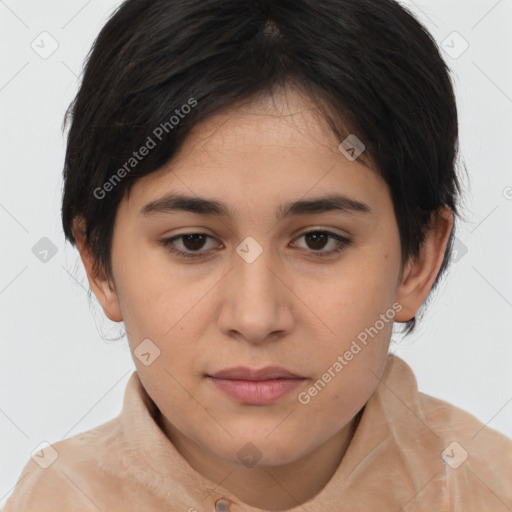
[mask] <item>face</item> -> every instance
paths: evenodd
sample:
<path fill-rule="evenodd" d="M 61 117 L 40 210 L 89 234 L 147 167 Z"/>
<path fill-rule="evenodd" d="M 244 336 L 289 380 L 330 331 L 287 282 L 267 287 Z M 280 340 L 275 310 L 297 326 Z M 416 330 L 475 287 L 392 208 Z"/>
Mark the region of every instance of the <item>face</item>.
<path fill-rule="evenodd" d="M 240 455 L 253 443 L 260 465 L 288 464 L 313 452 L 342 430 L 372 395 L 384 367 L 393 323 L 402 307 L 397 301 L 403 288 L 398 227 L 386 181 L 359 160 L 351 161 L 338 149 L 339 143 L 320 119 L 313 105 L 297 93 L 289 92 L 225 112 L 196 127 L 172 163 L 139 181 L 119 206 L 115 222 L 112 252 L 115 292 L 109 301 L 103 298 L 104 309 L 111 318 L 124 321 L 140 380 L 162 413 L 168 430 L 181 434 L 202 449 L 226 461 L 241 464 Z M 252 374 L 214 378 L 216 373 L 239 366 L 254 370 L 277 365 L 295 377 L 275 379 L 276 375 L 260 375 L 260 382 L 247 382 Z M 160 201 L 170 195 L 215 202 L 215 207 L 176 201 Z"/>

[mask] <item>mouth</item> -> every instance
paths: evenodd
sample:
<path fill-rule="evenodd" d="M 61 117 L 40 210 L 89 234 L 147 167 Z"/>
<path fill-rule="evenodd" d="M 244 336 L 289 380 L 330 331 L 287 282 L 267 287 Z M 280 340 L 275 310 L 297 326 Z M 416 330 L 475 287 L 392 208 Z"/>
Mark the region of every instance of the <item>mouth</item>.
<path fill-rule="evenodd" d="M 230 368 L 217 372 L 212 375 L 207 375 L 208 380 L 219 390 L 233 399 L 242 403 L 256 405 L 261 405 L 273 403 L 286 395 L 303 382 L 305 378 L 297 375 L 283 368 L 275 366 L 269 366 L 261 369 L 253 369 L 246 367 L 240 367 Z"/>

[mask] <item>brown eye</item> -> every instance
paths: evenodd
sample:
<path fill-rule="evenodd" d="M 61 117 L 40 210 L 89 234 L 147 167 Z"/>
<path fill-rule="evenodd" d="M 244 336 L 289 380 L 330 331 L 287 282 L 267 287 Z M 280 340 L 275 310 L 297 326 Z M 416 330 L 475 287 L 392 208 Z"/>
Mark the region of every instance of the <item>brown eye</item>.
<path fill-rule="evenodd" d="M 330 237 L 326 233 L 322 232 L 311 232 L 304 235 L 306 242 L 311 249 L 316 250 L 321 250 L 324 248 Z"/>
<path fill-rule="evenodd" d="M 199 258 L 204 256 L 207 251 L 203 249 L 207 240 L 214 238 L 209 235 L 202 233 L 192 233 L 190 234 L 185 234 L 162 240 L 160 244 L 167 248 L 171 252 L 187 258 Z M 181 245 L 184 250 L 175 248 L 177 241 L 181 241 Z"/>
<path fill-rule="evenodd" d="M 201 249 L 204 245 L 205 239 L 206 241 L 207 236 L 203 234 L 191 234 L 189 235 L 182 235 L 181 237 L 183 241 L 183 245 L 184 245 L 186 249 L 193 251 L 197 251 Z"/>
<path fill-rule="evenodd" d="M 345 249 L 351 243 L 349 239 L 327 231 L 315 230 L 317 231 L 311 231 L 302 234 L 299 238 L 304 238 L 307 246 L 306 249 L 310 249 L 314 256 L 319 256 L 319 257 L 335 255 Z M 327 246 L 330 240 L 334 240 L 335 241 L 333 250 L 325 250 L 326 244 Z"/>

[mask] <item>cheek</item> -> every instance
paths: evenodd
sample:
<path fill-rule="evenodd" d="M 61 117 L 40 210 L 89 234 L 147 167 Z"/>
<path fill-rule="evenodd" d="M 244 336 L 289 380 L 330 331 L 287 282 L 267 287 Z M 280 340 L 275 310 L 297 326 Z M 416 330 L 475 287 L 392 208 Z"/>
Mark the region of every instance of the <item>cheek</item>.
<path fill-rule="evenodd" d="M 356 414 L 373 393 L 378 383 L 386 362 L 392 325 L 392 321 L 383 322 L 382 329 L 380 323 L 376 328 L 374 324 L 361 330 L 356 336 L 340 339 L 335 343 L 324 345 L 321 357 L 317 352 L 311 358 L 315 363 L 316 372 L 301 398 L 302 402 L 311 415 L 319 421 L 326 421 L 330 426 L 343 424 Z"/>
<path fill-rule="evenodd" d="M 301 294 L 307 298 L 307 305 L 326 323 L 324 331 L 338 339 L 347 339 L 355 336 L 366 327 L 374 324 L 386 310 L 390 308 L 394 302 L 395 282 L 393 270 L 382 265 L 373 264 L 348 266 L 336 275 L 326 283 L 317 284 Z"/>
<path fill-rule="evenodd" d="M 155 257 L 154 253 L 159 253 L 159 249 L 146 250 L 148 251 L 137 250 L 118 258 L 114 264 L 116 271 L 116 282 L 119 302 L 125 325 L 133 333 L 137 333 L 137 336 L 161 338 L 166 335 L 184 314 L 191 295 L 184 292 L 184 286 L 178 278 L 164 274 L 170 270 L 161 261 L 161 255 Z"/>
<path fill-rule="evenodd" d="M 146 278 L 144 286 L 139 286 L 136 280 L 124 284 L 122 305 L 123 317 L 129 342 L 138 371 L 148 375 L 148 379 L 158 382 L 167 382 L 167 386 L 176 387 L 176 379 L 180 382 L 188 382 L 191 378 L 190 374 L 197 365 L 198 357 L 197 341 L 203 337 L 205 322 L 209 315 L 207 302 L 202 287 L 188 287 L 185 293 L 183 286 L 178 283 L 167 284 L 162 281 L 154 281 Z M 144 342 L 148 345 L 150 353 L 155 352 L 158 356 L 150 366 L 146 366 L 136 356 L 142 349 Z M 178 392 L 177 400 L 182 398 Z"/>
<path fill-rule="evenodd" d="M 309 306 L 323 322 L 319 323 L 318 338 L 321 342 L 315 349 L 314 355 L 316 378 L 324 382 L 329 380 L 329 400 L 341 400 L 341 406 L 346 401 L 357 403 L 359 400 L 367 398 L 376 384 L 375 374 L 379 375 L 386 359 L 396 312 L 393 308 L 394 300 L 394 270 L 387 267 L 388 257 L 368 258 L 362 265 L 347 267 L 327 285 L 317 286 L 314 293 L 309 292 Z M 335 377 L 329 375 L 329 370 Z"/>

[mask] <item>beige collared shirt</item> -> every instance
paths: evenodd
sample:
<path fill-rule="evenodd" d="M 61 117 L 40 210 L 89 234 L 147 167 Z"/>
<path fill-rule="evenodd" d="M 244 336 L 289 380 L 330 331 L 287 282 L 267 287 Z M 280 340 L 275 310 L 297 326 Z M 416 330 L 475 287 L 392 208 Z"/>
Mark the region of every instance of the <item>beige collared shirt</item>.
<path fill-rule="evenodd" d="M 414 374 L 403 360 L 390 353 L 381 382 L 366 405 L 352 440 L 336 472 L 323 489 L 309 501 L 288 510 L 292 512 L 512 512 L 512 441 L 500 433 L 484 425 L 472 415 L 448 403 L 419 392 Z M 47 447 L 37 463 L 32 458 L 28 461 L 3 512 L 263 512 L 247 505 L 221 486 L 205 478 L 191 467 L 165 435 L 157 422 L 159 411 L 143 388 L 135 371 L 127 383 L 122 411 L 119 416 L 94 429 L 52 444 L 58 456 L 48 468 L 42 469 L 40 461 L 53 454 Z"/>

